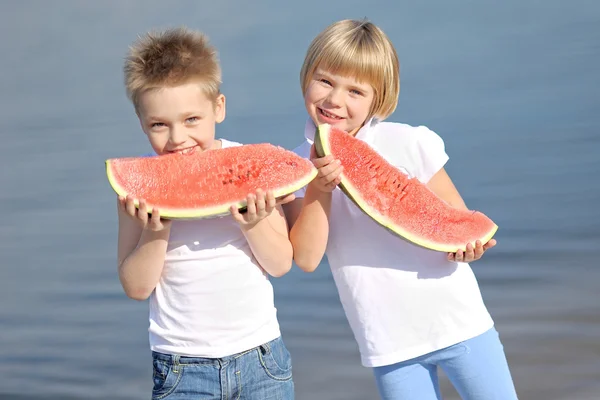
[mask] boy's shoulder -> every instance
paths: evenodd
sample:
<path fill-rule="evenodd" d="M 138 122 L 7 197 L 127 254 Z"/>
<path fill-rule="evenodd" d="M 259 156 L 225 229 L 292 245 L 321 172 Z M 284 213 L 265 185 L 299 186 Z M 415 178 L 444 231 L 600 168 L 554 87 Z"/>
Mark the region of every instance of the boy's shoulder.
<path fill-rule="evenodd" d="M 221 140 L 221 148 L 234 147 L 241 146 L 244 144 L 239 142 L 229 140 L 224 138 L 220 138 L 215 140 Z"/>

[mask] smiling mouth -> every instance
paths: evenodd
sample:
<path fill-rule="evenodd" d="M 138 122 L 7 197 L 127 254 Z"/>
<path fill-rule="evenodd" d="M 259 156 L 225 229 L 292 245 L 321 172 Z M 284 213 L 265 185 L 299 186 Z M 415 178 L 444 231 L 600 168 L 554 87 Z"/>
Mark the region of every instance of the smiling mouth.
<path fill-rule="evenodd" d="M 343 118 L 336 115 L 330 113 L 320 108 L 318 108 L 319 113 L 324 116 L 328 118 L 340 120 L 343 119 Z"/>
<path fill-rule="evenodd" d="M 184 149 L 178 150 L 170 150 L 169 153 L 184 154 L 189 154 L 194 153 L 198 146 L 193 146 Z"/>

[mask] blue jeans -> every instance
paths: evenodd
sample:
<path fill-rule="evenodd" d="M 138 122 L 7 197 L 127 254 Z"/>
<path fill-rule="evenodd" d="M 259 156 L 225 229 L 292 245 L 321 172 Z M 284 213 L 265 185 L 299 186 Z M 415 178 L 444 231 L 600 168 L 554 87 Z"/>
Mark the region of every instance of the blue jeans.
<path fill-rule="evenodd" d="M 385 400 L 442 400 L 437 373 L 438 366 L 444 371 L 463 400 L 515 400 L 517 396 L 503 349 L 497 330 L 493 328 L 488 331 L 476 337 L 443 349 L 409 360 L 391 365 L 373 368 L 377 385 L 381 398 Z"/>
<path fill-rule="evenodd" d="M 154 385 L 152 393 L 152 400 L 166 399 L 171 400 L 186 399 L 219 400 L 294 400 L 294 386 L 292 378 L 291 356 L 280 337 L 265 344 L 238 354 L 216 359 L 212 358 L 186 357 L 152 352 L 153 360 L 153 377 Z"/>

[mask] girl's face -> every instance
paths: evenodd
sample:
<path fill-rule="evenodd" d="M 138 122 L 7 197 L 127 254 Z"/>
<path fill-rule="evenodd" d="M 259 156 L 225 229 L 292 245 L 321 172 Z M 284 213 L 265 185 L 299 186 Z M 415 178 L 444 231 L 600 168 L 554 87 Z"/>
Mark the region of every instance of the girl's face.
<path fill-rule="evenodd" d="M 333 74 L 317 68 L 311 80 L 304 95 L 305 105 L 309 115 L 316 125 L 327 123 L 354 136 L 366 121 L 374 99 L 374 90 L 370 84 L 360 83 L 352 77 L 345 77 Z"/>

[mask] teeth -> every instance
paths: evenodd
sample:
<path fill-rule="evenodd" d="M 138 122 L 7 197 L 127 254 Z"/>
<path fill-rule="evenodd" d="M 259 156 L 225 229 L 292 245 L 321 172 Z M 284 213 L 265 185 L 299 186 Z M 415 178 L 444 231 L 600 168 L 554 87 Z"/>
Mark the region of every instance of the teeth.
<path fill-rule="evenodd" d="M 178 151 L 179 154 L 188 154 L 195 150 L 195 146 L 193 147 L 188 148 Z"/>
<path fill-rule="evenodd" d="M 342 118 L 329 113 L 326 111 L 322 109 L 321 108 L 321 113 L 325 116 L 331 118 L 337 119 L 341 119 Z"/>

